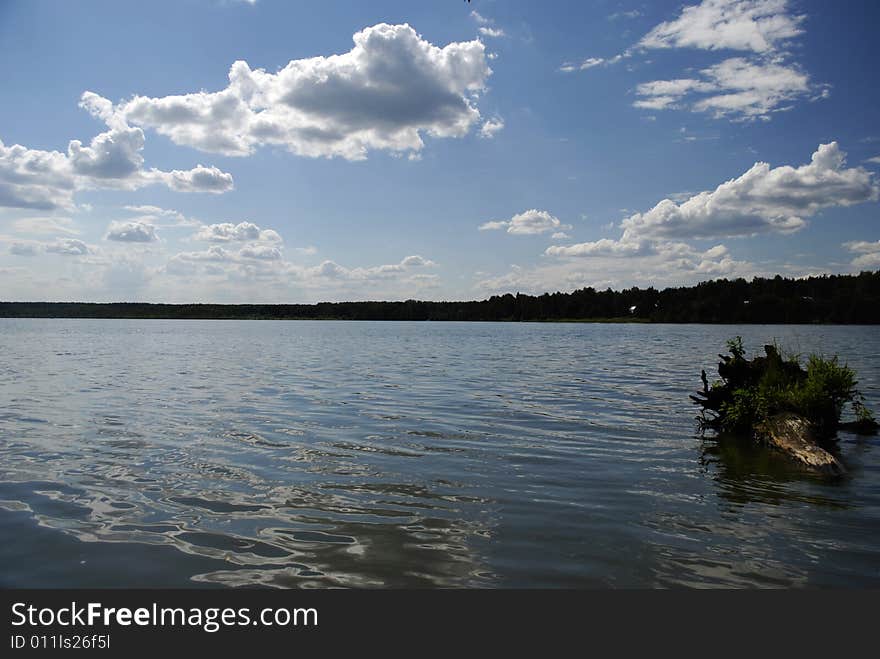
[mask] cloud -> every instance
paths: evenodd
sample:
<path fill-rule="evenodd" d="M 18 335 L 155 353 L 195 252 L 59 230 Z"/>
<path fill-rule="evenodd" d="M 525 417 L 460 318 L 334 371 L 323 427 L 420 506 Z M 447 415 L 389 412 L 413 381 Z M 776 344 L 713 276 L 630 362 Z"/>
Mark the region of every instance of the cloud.
<path fill-rule="evenodd" d="M 494 137 L 496 133 L 497 133 L 503 129 L 505 125 L 504 120 L 499 117 L 495 117 L 484 122 L 479 132 L 479 137 L 486 139 L 490 139 Z"/>
<path fill-rule="evenodd" d="M 786 41 L 803 33 L 801 25 L 806 16 L 789 14 L 786 0 L 704 0 L 701 4 L 684 8 L 677 19 L 658 24 L 639 41 L 638 46 L 645 49 L 672 48 L 694 48 L 708 50 L 718 50 L 727 49 L 762 53 L 774 52 Z"/>
<path fill-rule="evenodd" d="M 607 66 L 615 64 L 623 59 L 631 56 L 631 53 L 628 51 L 609 58 L 593 57 L 586 58 L 578 63 L 567 62 L 560 66 L 559 71 L 566 73 L 587 70 L 599 66 Z"/>
<path fill-rule="evenodd" d="M 761 271 L 751 262 L 735 260 L 722 244 L 706 250 L 699 250 L 680 243 L 656 246 L 642 255 L 627 254 L 625 259 L 611 247 L 603 254 L 597 252 L 549 259 L 533 268 L 513 266 L 504 274 L 481 278 L 475 284 L 475 289 L 482 295 L 520 291 L 535 294 L 551 291 L 569 291 L 589 286 L 599 289 L 628 287 L 633 285 L 644 286 L 646 281 L 655 286 L 677 286 L 717 277 L 753 276 Z"/>
<path fill-rule="evenodd" d="M 201 222 L 192 218 L 188 218 L 178 211 L 171 209 L 167 209 L 152 205 L 127 205 L 123 207 L 126 211 L 137 214 L 133 220 L 159 227 L 176 227 L 201 226 Z"/>
<path fill-rule="evenodd" d="M 818 146 L 809 163 L 798 167 L 784 166 L 773 168 L 759 161 L 741 176 L 721 184 L 713 190 L 693 194 L 677 202 L 666 198 L 646 212 L 632 214 L 621 222 L 622 233 L 618 239 L 602 239 L 570 245 L 551 245 L 544 254 L 554 260 L 531 270 L 515 269 L 504 275 L 484 280 L 478 286 L 488 291 L 516 287 L 521 290 L 550 290 L 563 284 L 569 288 L 592 284 L 597 281 L 619 286 L 647 281 L 677 285 L 711 277 L 756 275 L 757 267 L 750 262 L 736 260 L 725 245 L 717 244 L 707 249 L 696 247 L 690 241 L 797 231 L 805 226 L 807 219 L 825 208 L 851 205 L 879 199 L 880 187 L 871 173 L 859 167 L 847 168 L 844 153 L 833 143 Z M 874 243 L 846 243 L 845 247 L 856 255 L 853 266 L 872 267 L 880 263 L 880 244 Z"/>
<path fill-rule="evenodd" d="M 495 28 L 486 26 L 482 26 L 478 28 L 478 33 L 485 37 L 496 38 L 505 37 L 506 35 L 503 29 L 499 28 Z"/>
<path fill-rule="evenodd" d="M 608 16 L 608 20 L 612 21 L 620 19 L 633 19 L 639 17 L 643 15 L 641 11 L 637 10 L 632 10 L 628 11 L 622 11 L 613 13 Z"/>
<path fill-rule="evenodd" d="M 0 140 L 0 206 L 39 210 L 74 209 L 73 196 L 77 191 L 87 189 L 135 189 L 154 184 L 163 184 L 177 191 L 219 193 L 232 189 L 232 176 L 215 168 L 199 166 L 191 170 L 177 170 L 166 172 L 156 169 L 143 169 L 144 134 L 141 128 L 129 126 L 113 108 L 111 102 L 91 92 L 86 92 L 81 96 L 80 106 L 107 124 L 108 130 L 95 136 L 87 146 L 78 140 L 70 140 L 66 153 L 33 149 L 20 145 L 7 146 Z"/>
<path fill-rule="evenodd" d="M 31 234 L 54 235 L 62 234 L 73 235 L 78 235 L 80 232 L 71 218 L 63 217 L 26 217 L 17 219 L 12 222 L 12 226 L 18 234 Z"/>
<path fill-rule="evenodd" d="M 639 97 L 634 103 L 635 107 L 654 110 L 682 108 L 697 112 L 709 112 L 716 118 L 730 117 L 737 120 L 768 119 L 771 113 L 786 109 L 790 103 L 802 99 L 817 92 L 817 88 L 810 83 L 809 76 L 796 67 L 773 63 L 756 63 L 743 58 L 731 58 L 701 71 L 702 79 L 695 78 L 651 81 L 637 86 L 636 93 Z"/>
<path fill-rule="evenodd" d="M 60 238 L 50 242 L 33 241 L 29 240 L 13 241 L 9 243 L 9 252 L 14 255 L 21 256 L 34 256 L 41 253 L 51 253 L 70 256 L 83 256 L 91 253 L 91 250 L 87 244 L 80 240 L 67 238 Z"/>
<path fill-rule="evenodd" d="M 478 23 L 482 25 L 487 25 L 492 23 L 492 20 L 483 16 L 475 10 L 470 11 L 470 16 Z"/>
<path fill-rule="evenodd" d="M 154 242 L 158 240 L 155 228 L 152 224 L 136 221 L 129 221 L 125 222 L 113 221 L 109 226 L 104 238 L 107 240 L 122 242 L 145 243 Z"/>
<path fill-rule="evenodd" d="M 206 167 L 200 164 L 190 170 L 174 170 L 170 172 L 157 172 L 153 170 L 152 174 L 156 176 L 173 190 L 181 192 L 200 192 L 221 193 L 234 189 L 232 174 L 223 172 L 215 167 Z"/>
<path fill-rule="evenodd" d="M 846 168 L 845 154 L 835 142 L 819 146 L 812 156 L 810 163 L 799 167 L 783 166 L 772 168 L 768 163 L 758 162 L 738 178 L 725 182 L 712 191 L 701 192 L 680 203 L 665 199 L 646 212 L 634 214 L 620 222 L 627 242 L 645 238 L 705 238 L 749 235 L 768 232 L 789 233 L 804 228 L 807 219 L 825 207 L 848 206 L 878 199 L 878 186 L 872 174 L 861 167 Z"/>
<path fill-rule="evenodd" d="M 642 241 L 622 241 L 607 239 L 602 239 L 592 242 L 587 242 L 566 246 L 549 246 L 544 253 L 549 256 L 574 257 L 609 256 L 637 256 L 655 252 L 653 247 L 649 243 Z"/>
<path fill-rule="evenodd" d="M 831 87 L 812 83 L 808 74 L 795 64 L 785 61 L 790 54 L 783 49 L 790 40 L 802 34 L 805 16 L 790 13 L 787 0 L 703 0 L 701 4 L 684 7 L 677 19 L 658 24 L 635 44 L 613 58 L 589 57 L 578 63 L 564 63 L 560 71 L 571 72 L 610 65 L 653 49 L 673 49 L 690 48 L 713 51 L 728 50 L 744 52 L 747 56 L 731 57 L 702 70 L 700 78 L 690 77 L 646 82 L 637 85 L 635 107 L 654 111 L 676 109 L 711 113 L 714 118 L 737 120 L 769 119 L 772 113 L 790 109 L 795 102 L 828 98 Z"/>
<path fill-rule="evenodd" d="M 259 280 L 262 285 L 285 290 L 292 285 L 302 288 L 319 291 L 324 295 L 331 291 L 348 291 L 342 295 L 348 299 L 359 290 L 367 296 L 375 296 L 377 290 L 401 290 L 375 288 L 382 284 L 419 289 L 436 285 L 436 275 L 424 273 L 424 269 L 436 266 L 434 262 L 420 255 L 411 255 L 394 264 L 350 268 L 327 259 L 314 266 L 307 266 L 284 260 L 278 247 L 269 245 L 251 244 L 236 251 L 215 245 L 204 251 L 180 253 L 170 258 L 162 270 L 167 275 L 192 278 L 196 275 L 211 278 L 222 278 L 227 281 Z"/>
<path fill-rule="evenodd" d="M 513 216 L 510 220 L 502 221 L 489 221 L 479 226 L 479 231 L 506 229 L 507 233 L 518 235 L 533 235 L 554 232 L 571 229 L 571 225 L 561 223 L 559 219 L 544 210 L 531 209 Z"/>
<path fill-rule="evenodd" d="M 463 137 L 481 118 L 475 102 L 491 72 L 480 40 L 451 43 L 441 48 L 425 40 L 409 25 L 378 24 L 353 35 L 354 47 L 345 54 L 293 60 L 275 74 L 252 68 L 244 61 L 234 62 L 229 71 L 229 85 L 219 92 L 201 92 L 157 98 L 137 96 L 118 105 L 113 112 L 134 125 L 152 128 L 179 144 L 210 152 L 239 156 L 251 154 L 258 146 L 279 145 L 298 155 L 313 157 L 341 157 L 352 160 L 364 159 L 371 150 L 419 152 L 423 147 L 422 133 L 439 138 Z"/>
<path fill-rule="evenodd" d="M 282 256 L 281 250 L 277 247 L 269 245 L 258 245 L 249 245 L 242 247 L 238 254 L 242 258 L 246 259 L 269 260 L 280 260 Z"/>
<path fill-rule="evenodd" d="M 245 221 L 237 224 L 227 223 L 221 223 L 201 226 L 197 233 L 193 236 L 195 240 L 220 243 L 254 241 L 273 243 L 283 242 L 280 234 L 271 229 L 262 229 L 256 224 Z"/>
<path fill-rule="evenodd" d="M 55 253 L 65 255 L 85 255 L 91 252 L 89 248 L 82 240 L 64 238 L 66 239 L 59 239 L 51 243 L 46 244 L 44 248 L 46 252 Z"/>
<path fill-rule="evenodd" d="M 844 243 L 843 246 L 851 252 L 857 255 L 852 261 L 852 265 L 856 267 L 870 269 L 880 269 L 880 240 L 874 242 L 862 241 L 856 241 Z"/>

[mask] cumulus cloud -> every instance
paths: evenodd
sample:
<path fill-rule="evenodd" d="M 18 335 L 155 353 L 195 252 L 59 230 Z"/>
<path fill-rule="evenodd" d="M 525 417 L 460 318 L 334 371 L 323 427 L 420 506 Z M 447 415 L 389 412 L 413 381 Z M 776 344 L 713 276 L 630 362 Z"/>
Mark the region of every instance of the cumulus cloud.
<path fill-rule="evenodd" d="M 254 241 L 277 243 L 283 242 L 281 236 L 275 231 L 271 229 L 262 229 L 256 224 L 245 221 L 237 224 L 223 223 L 203 225 L 194 236 L 195 240 L 220 243 Z"/>
<path fill-rule="evenodd" d="M 281 250 L 277 247 L 269 245 L 263 245 L 257 244 L 255 245 L 247 245 L 241 248 L 238 253 L 240 257 L 246 259 L 269 260 L 280 260 L 282 256 Z"/>
<path fill-rule="evenodd" d="M 232 176 L 214 168 L 199 166 L 191 170 L 177 170 L 166 172 L 153 168 L 148 170 L 143 167 L 144 134 L 141 128 L 129 126 L 108 100 L 87 91 L 81 98 L 80 106 L 107 124 L 108 130 L 95 136 L 87 145 L 79 140 L 70 140 L 66 152 L 31 149 L 21 145 L 7 146 L 0 140 L 0 206 L 39 210 L 72 209 L 74 192 L 85 189 L 135 189 L 154 184 L 163 184 L 175 190 L 190 192 L 224 192 L 232 188 Z"/>
<path fill-rule="evenodd" d="M 785 42 L 803 33 L 801 25 L 806 16 L 790 14 L 787 0 L 704 0 L 700 5 L 684 7 L 679 17 L 674 20 L 658 24 L 640 40 L 638 45 L 643 48 L 694 48 L 710 50 L 728 49 L 764 53 L 776 50 Z"/>
<path fill-rule="evenodd" d="M 152 224 L 138 221 L 128 221 L 124 222 L 114 221 L 109 226 L 104 238 L 108 240 L 120 242 L 145 243 L 154 242 L 158 240 L 155 228 Z"/>
<path fill-rule="evenodd" d="M 507 233 L 518 235 L 532 235 L 556 232 L 571 229 L 571 225 L 561 223 L 559 219 L 544 210 L 531 209 L 515 215 L 510 220 L 498 221 L 488 221 L 478 227 L 480 231 L 506 229 Z"/>
<path fill-rule="evenodd" d="M 594 241 L 565 246 L 552 246 L 545 249 L 545 254 L 549 256 L 576 257 L 605 256 L 638 256 L 654 252 L 653 245 L 643 241 L 629 241 L 605 239 Z"/>
<path fill-rule="evenodd" d="M 551 245 L 544 254 L 561 263 L 527 271 L 521 269 L 481 282 L 486 290 L 515 283 L 537 285 L 539 281 L 583 280 L 584 275 L 612 277 L 615 285 L 642 280 L 674 282 L 693 281 L 708 277 L 755 274 L 755 265 L 734 258 L 723 243 L 704 249 L 692 245 L 690 241 L 797 231 L 805 226 L 808 218 L 825 208 L 851 205 L 879 199 L 880 187 L 872 174 L 861 167 L 847 168 L 843 151 L 834 142 L 818 146 L 809 163 L 797 167 L 787 166 L 773 167 L 760 161 L 742 175 L 720 185 L 713 190 L 693 194 L 677 202 L 667 198 L 646 212 L 632 214 L 621 222 L 622 233 L 618 239 L 604 239 L 569 245 Z M 856 255 L 853 266 L 872 267 L 880 262 L 880 243 L 854 242 L 843 245 Z M 576 263 L 590 264 L 580 270 Z"/>
<path fill-rule="evenodd" d="M 236 61 L 229 70 L 229 86 L 218 92 L 201 92 L 157 98 L 137 96 L 118 105 L 113 112 L 134 125 L 152 128 L 179 144 L 226 155 L 247 155 L 262 145 L 280 145 L 299 155 L 314 157 L 341 157 L 353 160 L 366 158 L 368 151 L 417 152 L 423 148 L 422 133 L 437 137 L 462 137 L 481 119 L 475 100 L 490 73 L 484 46 L 479 40 L 451 43 L 441 48 L 426 41 L 409 25 L 378 24 L 353 35 L 354 46 L 348 53 L 293 60 L 275 74 L 252 68 L 244 61 Z"/>
<path fill-rule="evenodd" d="M 850 205 L 877 200 L 879 188 L 872 174 L 861 167 L 846 168 L 845 154 L 835 142 L 818 146 L 809 163 L 799 167 L 783 166 L 772 168 L 768 163 L 758 162 L 738 178 L 725 182 L 712 191 L 701 192 L 680 203 L 665 199 L 646 212 L 633 214 L 621 222 L 627 242 L 643 238 L 704 238 L 749 235 L 768 232 L 789 233 L 806 226 L 806 219 L 824 208 Z"/>

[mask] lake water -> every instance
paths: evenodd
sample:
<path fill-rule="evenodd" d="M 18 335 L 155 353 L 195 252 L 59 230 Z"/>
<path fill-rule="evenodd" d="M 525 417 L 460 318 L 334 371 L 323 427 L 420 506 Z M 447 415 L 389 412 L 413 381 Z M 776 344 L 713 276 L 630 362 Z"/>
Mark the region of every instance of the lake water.
<path fill-rule="evenodd" d="M 217 321 L 0 320 L 0 587 L 264 586 L 285 587 L 704 587 L 880 586 L 880 440 L 841 433 L 840 450 L 850 475 L 831 482 L 804 474 L 777 455 L 699 438 L 688 393 L 700 386 L 700 368 L 713 373 L 726 339 L 741 333 L 750 354 L 774 338 L 798 352 L 840 353 L 856 369 L 870 405 L 880 412 L 880 332 L 870 327 Z"/>

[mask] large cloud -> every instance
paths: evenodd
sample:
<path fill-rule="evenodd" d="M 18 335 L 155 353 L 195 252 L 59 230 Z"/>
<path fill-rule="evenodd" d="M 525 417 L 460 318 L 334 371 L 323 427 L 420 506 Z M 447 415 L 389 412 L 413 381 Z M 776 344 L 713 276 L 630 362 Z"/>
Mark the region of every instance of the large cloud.
<path fill-rule="evenodd" d="M 78 140 L 70 141 L 66 152 L 31 149 L 21 145 L 7 146 L 0 140 L 0 206 L 44 210 L 73 207 L 73 196 L 77 190 L 99 188 L 122 189 L 135 189 L 154 184 L 163 184 L 177 191 L 221 193 L 233 188 L 232 176 L 213 167 L 199 166 L 191 170 L 162 171 L 157 169 L 143 169 L 144 134 L 141 128 L 128 125 L 122 117 L 114 111 L 109 101 L 91 92 L 85 92 L 79 105 L 107 124 L 108 130 L 95 136 L 87 145 Z"/>
<path fill-rule="evenodd" d="M 826 207 L 847 206 L 878 199 L 878 186 L 872 174 L 861 167 L 847 168 L 844 153 L 835 142 L 818 146 L 809 163 L 800 167 L 784 166 L 773 168 L 766 162 L 758 162 L 742 175 L 718 186 L 715 190 L 702 192 L 681 203 L 666 199 L 644 213 L 637 213 L 623 220 L 624 239 L 629 241 L 647 238 L 706 238 L 750 235 L 768 232 L 793 232 L 805 226 L 806 219 Z"/>
<path fill-rule="evenodd" d="M 667 268 L 673 280 L 684 281 L 702 276 L 721 276 L 748 272 L 753 265 L 733 259 L 725 245 L 718 244 L 706 251 L 691 245 L 690 240 L 746 236 L 770 232 L 787 233 L 804 228 L 807 219 L 824 208 L 851 205 L 878 199 L 880 188 L 871 173 L 860 167 L 846 168 L 844 153 L 833 143 L 818 146 L 808 165 L 772 167 L 760 161 L 742 175 L 720 185 L 714 190 L 693 195 L 679 203 L 667 198 L 646 212 L 633 214 L 619 223 L 623 230 L 619 239 L 604 239 L 569 245 L 554 245 L 545 249 L 545 255 L 570 263 L 590 261 L 590 275 L 617 272 L 616 283 L 624 281 L 621 268 L 654 281 L 662 268 Z M 560 271 L 573 278 L 583 276 L 578 270 L 551 266 L 534 271 L 515 270 L 505 276 L 484 281 L 483 286 L 488 289 L 518 281 L 537 283 L 535 272 L 552 273 L 558 278 Z M 880 250 L 875 243 L 848 243 L 844 246 L 857 255 L 852 265 L 870 267 L 878 262 Z"/>
<path fill-rule="evenodd" d="M 491 72 L 481 41 L 455 42 L 440 48 L 425 40 L 409 25 L 378 24 L 354 34 L 354 47 L 345 54 L 293 60 L 275 74 L 252 68 L 245 61 L 234 62 L 229 71 L 229 85 L 219 92 L 201 92 L 157 98 L 137 96 L 117 106 L 116 113 L 133 124 L 155 129 L 180 144 L 227 155 L 247 155 L 260 145 L 280 145 L 299 155 L 362 159 L 373 149 L 418 152 L 423 146 L 421 132 L 437 137 L 463 137 L 481 117 L 474 101 Z"/>

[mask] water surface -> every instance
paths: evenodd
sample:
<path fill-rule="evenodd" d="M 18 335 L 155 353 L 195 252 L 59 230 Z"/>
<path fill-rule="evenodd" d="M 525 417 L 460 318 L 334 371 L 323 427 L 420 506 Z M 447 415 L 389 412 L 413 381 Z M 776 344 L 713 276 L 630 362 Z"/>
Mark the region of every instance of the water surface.
<path fill-rule="evenodd" d="M 804 474 L 777 455 L 699 438 L 687 394 L 699 386 L 700 367 L 712 373 L 726 339 L 740 333 L 750 353 L 774 338 L 798 352 L 840 353 L 857 371 L 870 406 L 880 410 L 880 333 L 871 327 L 437 323 L 280 321 L 150 321 L 0 319 L 0 586 L 44 587 L 215 586 L 332 587 L 703 587 L 880 586 L 880 454 L 877 438 L 841 434 L 840 452 L 851 473 L 831 482 Z"/>

